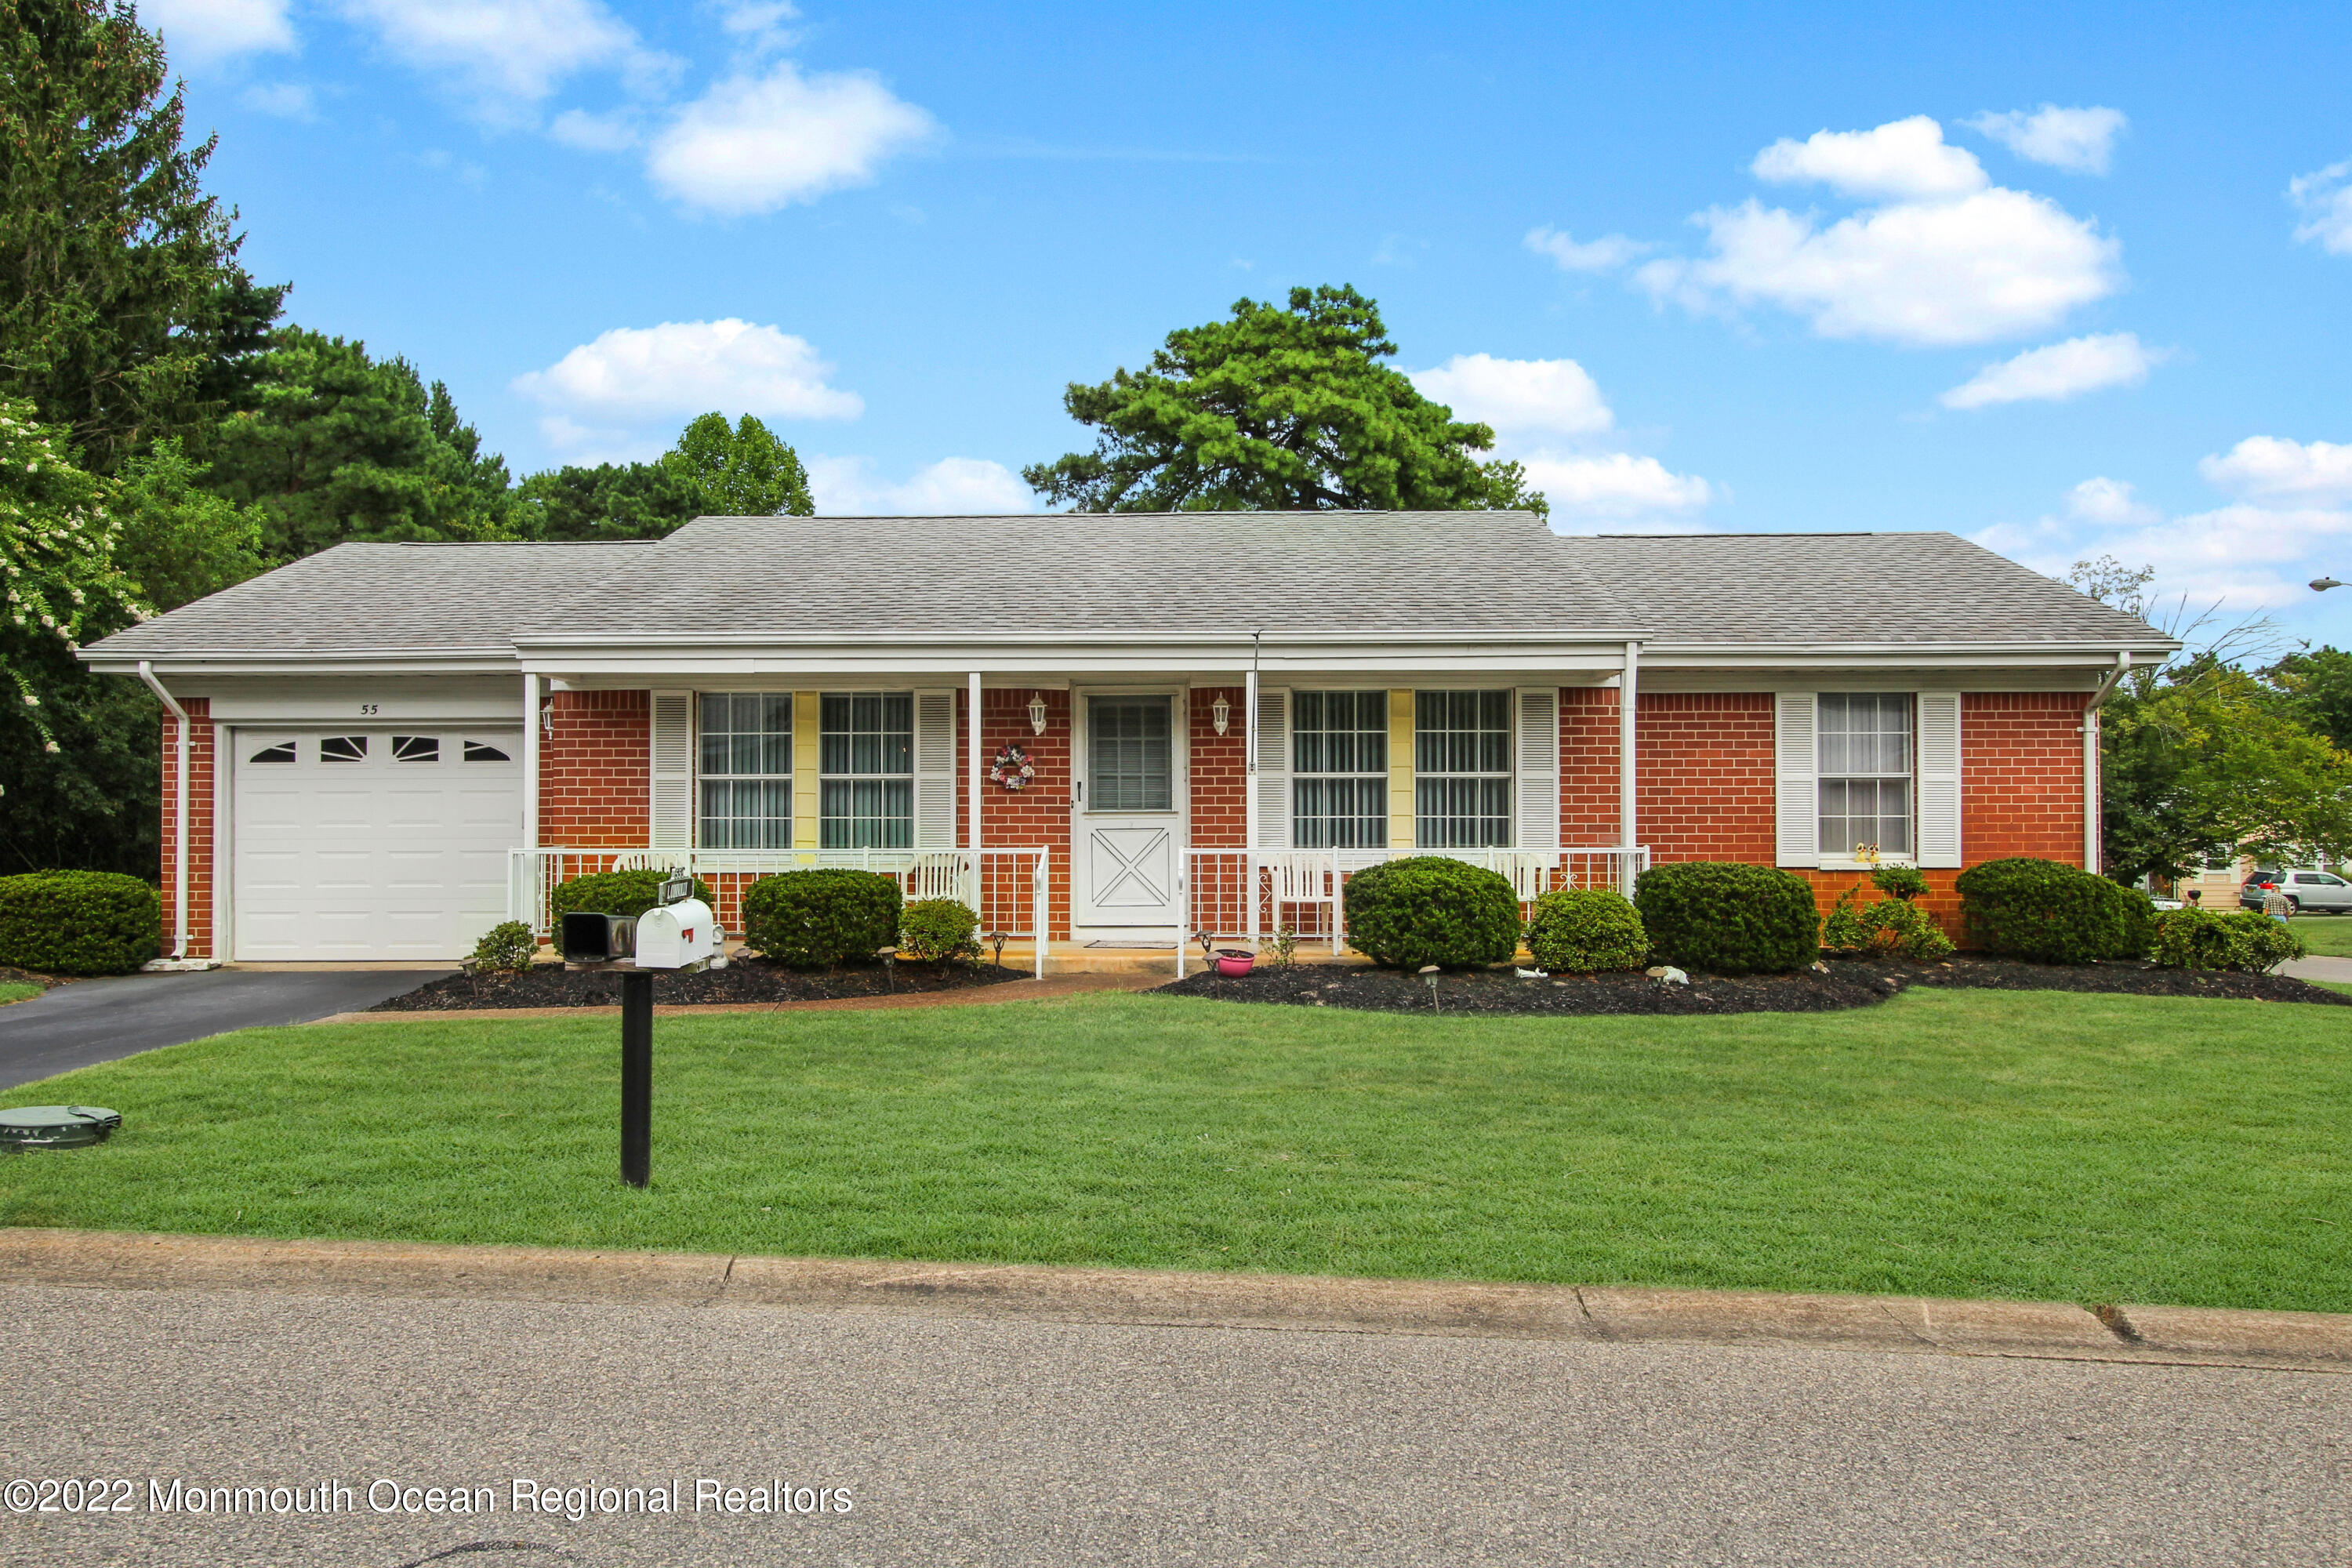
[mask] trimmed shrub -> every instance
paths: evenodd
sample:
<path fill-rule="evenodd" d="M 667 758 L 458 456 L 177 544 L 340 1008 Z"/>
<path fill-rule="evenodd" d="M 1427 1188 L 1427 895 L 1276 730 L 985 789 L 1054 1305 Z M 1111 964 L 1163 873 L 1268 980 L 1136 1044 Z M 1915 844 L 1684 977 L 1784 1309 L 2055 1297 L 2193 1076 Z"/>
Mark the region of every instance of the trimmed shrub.
<path fill-rule="evenodd" d="M 1598 889 L 1566 889 L 1545 895 L 1535 902 L 1528 931 L 1528 947 L 1540 968 L 1570 973 L 1637 969 L 1646 964 L 1650 941 L 1640 916 L 1631 902 L 1612 890 Z"/>
<path fill-rule="evenodd" d="M 1916 960 L 1938 959 L 1952 952 L 1955 944 L 1927 911 L 1904 896 L 1890 897 L 1864 906 L 1858 902 L 1859 886 L 1842 895 L 1822 927 L 1822 946 L 1833 951 L 1892 953 Z"/>
<path fill-rule="evenodd" d="M 1417 968 L 1431 964 L 1459 967 L 1506 962 L 1516 954 L 1520 933 L 1519 906 L 1509 881 L 1496 872 L 1442 856 L 1428 855 L 1387 861 L 1351 875 L 1343 889 L 1349 943 L 1386 967 Z"/>
<path fill-rule="evenodd" d="M 1893 897 L 1907 901 L 1926 895 L 1929 889 L 1924 872 L 1915 866 L 1890 864 L 1874 867 L 1870 879 L 1872 885 Z"/>
<path fill-rule="evenodd" d="M 477 973 L 523 972 L 530 968 L 538 945 L 536 937 L 527 922 L 509 921 L 495 925 L 480 938 L 472 952 L 470 963 Z"/>
<path fill-rule="evenodd" d="M 960 900 L 934 899 L 906 903 L 899 918 L 900 945 L 920 961 L 934 962 L 978 955 L 980 949 L 975 938 L 978 921 L 976 914 Z"/>
<path fill-rule="evenodd" d="M 638 916 L 657 904 L 660 884 L 677 873 L 670 871 L 649 869 L 592 873 L 572 878 L 560 884 L 550 896 L 551 910 L 559 927 L 562 914 L 576 911 L 590 911 L 616 916 Z M 697 877 L 693 885 L 693 897 L 715 907 L 715 898 L 709 885 Z"/>
<path fill-rule="evenodd" d="M 2253 910 L 2224 911 L 2190 908 L 2159 912 L 2153 917 L 2153 961 L 2159 965 L 2196 970 L 2230 970 L 2263 973 L 2279 963 L 2305 956 L 2305 943 L 2287 924 Z"/>
<path fill-rule="evenodd" d="M 72 870 L 50 870 L 0 878 L 0 964 L 47 974 L 90 975 L 130 973 L 157 956 L 161 950 L 161 902 L 159 890 L 136 878 L 115 873 Z"/>
<path fill-rule="evenodd" d="M 1963 921 L 1969 935 L 1991 952 L 2044 963 L 2075 964 L 2145 957 L 2151 944 L 2153 907 L 2147 895 L 2075 867 L 2045 859 L 2016 858 L 1987 862 L 1962 872 L 1956 882 L 1963 900 Z"/>
<path fill-rule="evenodd" d="M 903 896 L 897 880 L 884 874 L 845 868 L 812 868 L 757 879 L 743 894 L 743 919 L 747 943 L 772 960 L 790 966 L 803 967 L 866 960 L 898 940 Z"/>
<path fill-rule="evenodd" d="M 1683 862 L 1654 867 L 1638 879 L 1634 903 L 1651 940 L 1653 954 L 1662 962 L 1691 971 L 1727 975 L 1797 970 L 1819 959 L 1821 920 L 1811 886 L 1805 879 L 1777 868 L 1733 862 Z"/>

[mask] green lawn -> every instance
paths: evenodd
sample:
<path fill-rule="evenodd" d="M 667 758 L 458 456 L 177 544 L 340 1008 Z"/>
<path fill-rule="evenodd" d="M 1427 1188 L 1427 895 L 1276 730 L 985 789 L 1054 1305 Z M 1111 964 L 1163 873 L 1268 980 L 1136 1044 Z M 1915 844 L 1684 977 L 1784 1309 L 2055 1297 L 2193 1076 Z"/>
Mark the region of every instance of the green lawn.
<path fill-rule="evenodd" d="M 0 1005 L 20 1001 L 41 994 L 46 988 L 37 984 L 24 983 L 0 983 Z"/>
<path fill-rule="evenodd" d="M 2310 955 L 2352 957 L 2352 915 L 2307 915 L 2292 921 L 2292 930 L 2304 941 Z"/>
<path fill-rule="evenodd" d="M 1917 991 L 1867 1011 L 1718 1019 L 1451 1020 L 1118 995 L 940 1011 L 669 1016 L 657 1023 L 654 1188 L 639 1194 L 616 1181 L 617 1018 L 321 1026 L 228 1036 L 58 1078 L 12 1098 L 114 1106 L 127 1127 L 106 1146 L 0 1160 L 0 1223 L 157 1230 L 1784 1289 L 2352 1310 L 2352 1013 L 2317 1006 L 2032 993 Z"/>

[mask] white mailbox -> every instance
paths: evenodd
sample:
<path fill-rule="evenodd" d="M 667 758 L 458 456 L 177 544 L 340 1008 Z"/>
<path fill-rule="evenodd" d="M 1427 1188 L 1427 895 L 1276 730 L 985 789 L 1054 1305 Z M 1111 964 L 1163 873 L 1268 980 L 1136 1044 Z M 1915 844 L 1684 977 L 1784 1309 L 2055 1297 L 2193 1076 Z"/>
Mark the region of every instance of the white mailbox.
<path fill-rule="evenodd" d="M 680 969 L 708 960 L 717 966 L 723 963 L 723 935 L 708 903 L 689 898 L 646 910 L 636 919 L 635 963 L 640 969 Z"/>

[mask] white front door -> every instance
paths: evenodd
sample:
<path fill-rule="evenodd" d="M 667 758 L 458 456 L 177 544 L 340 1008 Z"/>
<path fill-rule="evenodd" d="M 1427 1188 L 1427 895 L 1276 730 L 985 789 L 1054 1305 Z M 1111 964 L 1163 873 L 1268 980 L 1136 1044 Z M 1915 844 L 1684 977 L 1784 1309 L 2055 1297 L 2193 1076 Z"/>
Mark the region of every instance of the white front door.
<path fill-rule="evenodd" d="M 238 960 L 452 960 L 465 956 L 481 935 L 505 917 L 508 848 L 521 842 L 520 738 L 514 730 L 418 722 L 400 730 L 324 733 L 241 729 L 233 731 L 233 945 Z"/>
<path fill-rule="evenodd" d="M 1073 828 L 1074 858 L 1073 921 L 1078 941 L 1133 938 L 1167 942 L 1180 923 L 1178 879 L 1182 845 L 1182 712 L 1174 694 L 1158 692 L 1080 694 L 1077 703 L 1079 788 Z"/>

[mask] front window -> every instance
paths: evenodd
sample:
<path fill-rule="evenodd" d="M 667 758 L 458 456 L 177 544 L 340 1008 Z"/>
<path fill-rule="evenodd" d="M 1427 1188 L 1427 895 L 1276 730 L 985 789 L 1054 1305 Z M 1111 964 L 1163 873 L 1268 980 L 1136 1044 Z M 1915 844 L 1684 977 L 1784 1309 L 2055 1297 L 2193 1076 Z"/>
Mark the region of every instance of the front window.
<path fill-rule="evenodd" d="M 822 697 L 820 847 L 826 848 L 910 848 L 913 837 L 913 697 L 908 692 L 826 693 Z"/>
<path fill-rule="evenodd" d="M 1876 694 L 1823 693 L 1819 696 L 1819 845 L 1823 857 L 1843 858 L 1853 855 L 1859 846 L 1874 845 L 1879 855 L 1907 858 L 1912 852 L 1913 715 L 1908 693 Z"/>
<path fill-rule="evenodd" d="M 1322 692 L 1304 691 L 1294 694 L 1293 843 L 1302 848 L 1374 848 L 1388 844 L 1388 697 L 1385 690 Z"/>
<path fill-rule="evenodd" d="M 1507 847 L 1510 841 L 1511 788 L 1510 691 L 1420 691 L 1416 693 L 1415 780 L 1418 847 L 1432 849 Z"/>
<path fill-rule="evenodd" d="M 709 848 L 783 848 L 792 845 L 793 700 L 789 693 L 720 693 L 700 697 L 700 845 Z M 467 761 L 478 760 L 474 742 L 467 743 Z"/>

